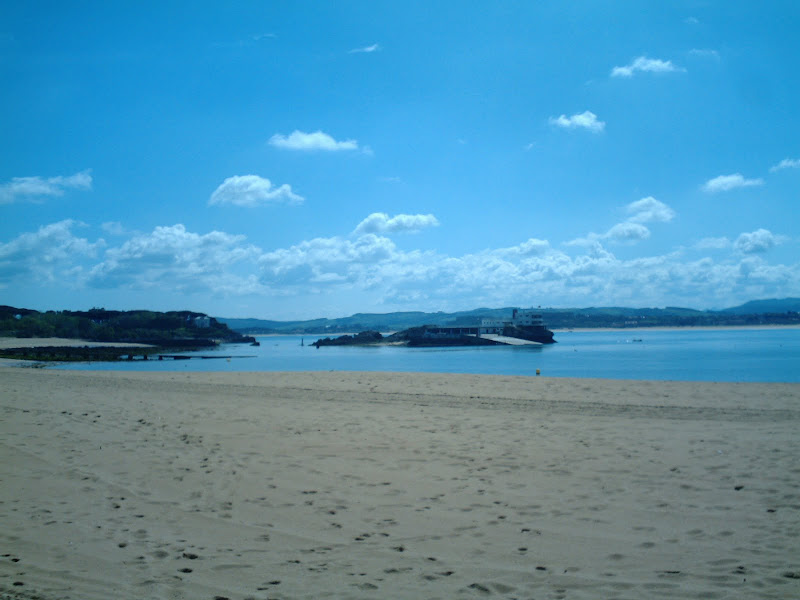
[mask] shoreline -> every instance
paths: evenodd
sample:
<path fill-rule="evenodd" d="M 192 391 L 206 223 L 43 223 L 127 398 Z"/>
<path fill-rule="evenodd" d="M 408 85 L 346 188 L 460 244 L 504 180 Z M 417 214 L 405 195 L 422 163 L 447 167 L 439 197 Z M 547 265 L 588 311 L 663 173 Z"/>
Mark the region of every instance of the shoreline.
<path fill-rule="evenodd" d="M 0 434 L 0 597 L 56 600 L 68 596 L 92 600 L 152 597 L 299 598 L 556 597 L 588 600 L 600 597 L 650 598 L 656 593 L 671 597 L 784 598 L 800 593 L 796 474 L 800 458 L 800 384 L 659 382 L 486 375 L 348 372 L 266 372 L 258 373 L 67 371 L 0 368 L 1 405 Z"/>

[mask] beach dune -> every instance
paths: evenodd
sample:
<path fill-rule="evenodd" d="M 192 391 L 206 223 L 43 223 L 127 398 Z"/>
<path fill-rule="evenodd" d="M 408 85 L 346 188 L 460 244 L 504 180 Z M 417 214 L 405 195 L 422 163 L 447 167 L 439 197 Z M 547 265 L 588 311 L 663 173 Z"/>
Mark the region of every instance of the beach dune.
<path fill-rule="evenodd" d="M 271 373 L 101 372 L 0 368 L 0 598 L 89 599 L 511 598 L 800 598 L 800 384 L 654 382 L 493 376 L 347 372 Z"/>

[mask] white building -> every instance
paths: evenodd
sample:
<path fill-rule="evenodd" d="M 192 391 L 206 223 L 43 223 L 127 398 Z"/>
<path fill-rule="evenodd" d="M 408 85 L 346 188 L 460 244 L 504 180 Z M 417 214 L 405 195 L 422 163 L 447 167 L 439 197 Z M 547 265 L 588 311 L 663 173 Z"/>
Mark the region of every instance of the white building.
<path fill-rule="evenodd" d="M 210 317 L 206 316 L 199 316 L 194 318 L 193 325 L 198 328 L 206 328 L 210 327 L 211 323 Z"/>
<path fill-rule="evenodd" d="M 532 327 L 544 327 L 542 315 L 532 310 L 523 310 L 513 309 L 512 318 L 510 321 L 497 319 L 485 318 L 481 319 L 479 334 L 502 334 L 504 328 L 509 326 Z"/>
<path fill-rule="evenodd" d="M 518 326 L 539 327 L 544 326 L 542 315 L 532 310 L 522 310 L 514 309 L 512 316 L 512 324 Z"/>

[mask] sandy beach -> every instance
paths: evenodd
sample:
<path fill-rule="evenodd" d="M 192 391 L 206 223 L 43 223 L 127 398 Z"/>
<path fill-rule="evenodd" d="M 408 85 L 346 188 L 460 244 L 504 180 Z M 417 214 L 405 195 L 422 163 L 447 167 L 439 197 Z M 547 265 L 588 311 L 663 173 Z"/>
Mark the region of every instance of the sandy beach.
<path fill-rule="evenodd" d="M 537 599 L 576 598 L 800 598 L 800 384 L 696 383 L 389 373 L 161 373 L 66 371 L 0 367 L 0 598 L 99 599 L 501 598 Z"/>

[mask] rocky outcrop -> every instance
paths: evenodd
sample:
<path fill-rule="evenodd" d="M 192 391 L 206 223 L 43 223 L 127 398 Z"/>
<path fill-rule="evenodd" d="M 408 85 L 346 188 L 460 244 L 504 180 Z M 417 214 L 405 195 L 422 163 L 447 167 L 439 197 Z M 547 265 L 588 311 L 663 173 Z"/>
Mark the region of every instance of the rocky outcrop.
<path fill-rule="evenodd" d="M 318 340 L 310 345 L 318 348 L 322 346 L 366 345 L 379 343 L 387 339 L 380 333 L 376 331 L 364 331 L 354 335 L 344 335 L 334 338 L 329 337 Z"/>

